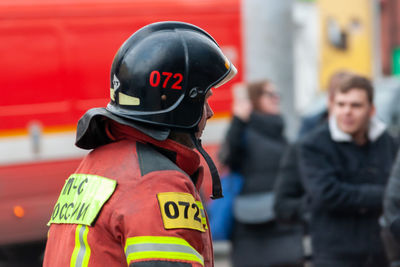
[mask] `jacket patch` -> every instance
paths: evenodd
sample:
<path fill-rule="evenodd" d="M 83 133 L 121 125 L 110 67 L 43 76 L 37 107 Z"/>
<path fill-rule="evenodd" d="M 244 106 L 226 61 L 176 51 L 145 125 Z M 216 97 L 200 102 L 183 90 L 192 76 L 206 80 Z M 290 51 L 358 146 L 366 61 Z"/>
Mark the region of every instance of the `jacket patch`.
<path fill-rule="evenodd" d="M 167 157 L 162 154 L 154 149 L 149 145 L 144 144 L 137 141 L 136 145 L 140 168 L 142 176 L 154 171 L 169 170 L 175 170 L 183 172 L 176 164 Z"/>
<path fill-rule="evenodd" d="M 92 225 L 105 203 L 111 196 L 115 190 L 117 182 L 114 180 L 95 175 L 83 174 L 72 174 L 66 181 L 55 206 L 48 225 L 53 224 L 71 224 Z"/>
<path fill-rule="evenodd" d="M 185 228 L 197 230 L 205 233 L 205 225 L 206 221 L 203 217 L 202 205 L 199 205 L 194 199 L 193 195 L 187 193 L 173 192 L 166 192 L 164 193 L 158 193 L 157 196 L 160 208 L 165 229 L 172 229 Z"/>

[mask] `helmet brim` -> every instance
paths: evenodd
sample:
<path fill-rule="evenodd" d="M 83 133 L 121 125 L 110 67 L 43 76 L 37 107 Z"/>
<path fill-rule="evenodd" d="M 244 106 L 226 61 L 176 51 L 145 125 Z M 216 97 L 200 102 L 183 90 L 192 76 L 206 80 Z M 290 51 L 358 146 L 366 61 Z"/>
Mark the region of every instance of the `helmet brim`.
<path fill-rule="evenodd" d="M 163 141 L 167 139 L 169 135 L 171 130 L 163 127 L 151 126 L 121 117 L 114 114 L 109 111 L 105 108 L 92 108 L 85 113 L 81 118 L 78 123 L 77 129 L 76 140 L 75 145 L 80 148 L 85 149 L 93 149 L 101 145 L 109 143 L 110 141 L 105 132 L 104 121 L 108 119 L 112 120 L 123 125 L 132 127 L 158 141 Z"/>
<path fill-rule="evenodd" d="M 228 74 L 220 81 L 215 85 L 213 87 L 217 88 L 223 85 L 235 77 L 237 73 L 237 70 L 235 66 L 231 63 L 230 64 L 230 68 Z"/>

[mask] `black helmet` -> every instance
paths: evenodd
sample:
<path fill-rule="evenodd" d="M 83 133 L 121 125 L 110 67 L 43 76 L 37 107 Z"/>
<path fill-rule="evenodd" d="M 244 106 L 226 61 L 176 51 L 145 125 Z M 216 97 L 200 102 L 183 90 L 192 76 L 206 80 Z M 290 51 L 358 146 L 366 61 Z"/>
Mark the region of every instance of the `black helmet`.
<path fill-rule="evenodd" d="M 212 88 L 220 86 L 231 79 L 236 74 L 236 70 L 232 63 L 225 57 L 215 40 L 205 31 L 191 24 L 180 22 L 157 22 L 142 28 L 129 37 L 120 48 L 114 58 L 111 69 L 111 82 L 110 101 L 106 108 L 97 108 L 89 110 L 81 119 L 78 125 L 76 146 L 83 148 L 93 148 L 105 142 L 96 130 L 95 124 L 101 123 L 101 117 L 105 117 L 135 128 L 158 140 L 165 140 L 168 136 L 171 129 L 190 132 L 193 138 L 202 116 L 206 93 Z M 200 144 L 195 141 L 196 146 L 206 159 Z"/>
<path fill-rule="evenodd" d="M 223 54 L 215 40 L 203 30 L 193 25 L 180 22 L 160 22 L 146 26 L 135 33 L 121 46 L 114 59 L 111 70 L 111 100 L 106 109 L 116 115 L 133 120 L 170 128 L 188 130 L 195 130 L 201 118 L 205 95 L 210 88 L 217 87 L 232 78 L 236 72 L 235 68 Z"/>

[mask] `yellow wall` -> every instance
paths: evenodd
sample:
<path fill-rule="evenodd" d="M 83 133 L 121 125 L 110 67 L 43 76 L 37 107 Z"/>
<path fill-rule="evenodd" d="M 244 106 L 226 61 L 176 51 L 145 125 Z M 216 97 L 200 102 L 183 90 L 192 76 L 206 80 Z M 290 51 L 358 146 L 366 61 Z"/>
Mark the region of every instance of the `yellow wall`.
<path fill-rule="evenodd" d="M 322 89 L 326 88 L 329 77 L 336 71 L 340 69 L 352 70 L 356 72 L 367 76 L 371 78 L 372 74 L 372 9 L 371 0 L 318 0 L 317 2 L 319 11 L 321 55 L 320 60 L 320 84 Z M 347 49 L 343 50 L 336 48 L 329 43 L 327 30 L 328 18 L 334 19 L 340 27 L 341 30 L 347 32 Z M 355 27 L 355 21 L 358 21 L 358 27 Z"/>

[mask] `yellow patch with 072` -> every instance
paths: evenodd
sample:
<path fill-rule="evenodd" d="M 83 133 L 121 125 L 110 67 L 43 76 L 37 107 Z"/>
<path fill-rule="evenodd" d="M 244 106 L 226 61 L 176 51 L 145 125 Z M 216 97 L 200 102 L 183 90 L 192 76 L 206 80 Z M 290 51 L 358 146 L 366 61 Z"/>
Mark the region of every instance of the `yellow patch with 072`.
<path fill-rule="evenodd" d="M 174 192 L 165 192 L 163 193 L 158 193 L 157 196 L 160 208 L 165 229 L 172 229 L 185 228 L 197 230 L 205 233 L 204 224 L 202 207 L 199 206 L 192 195 L 188 193 Z"/>

